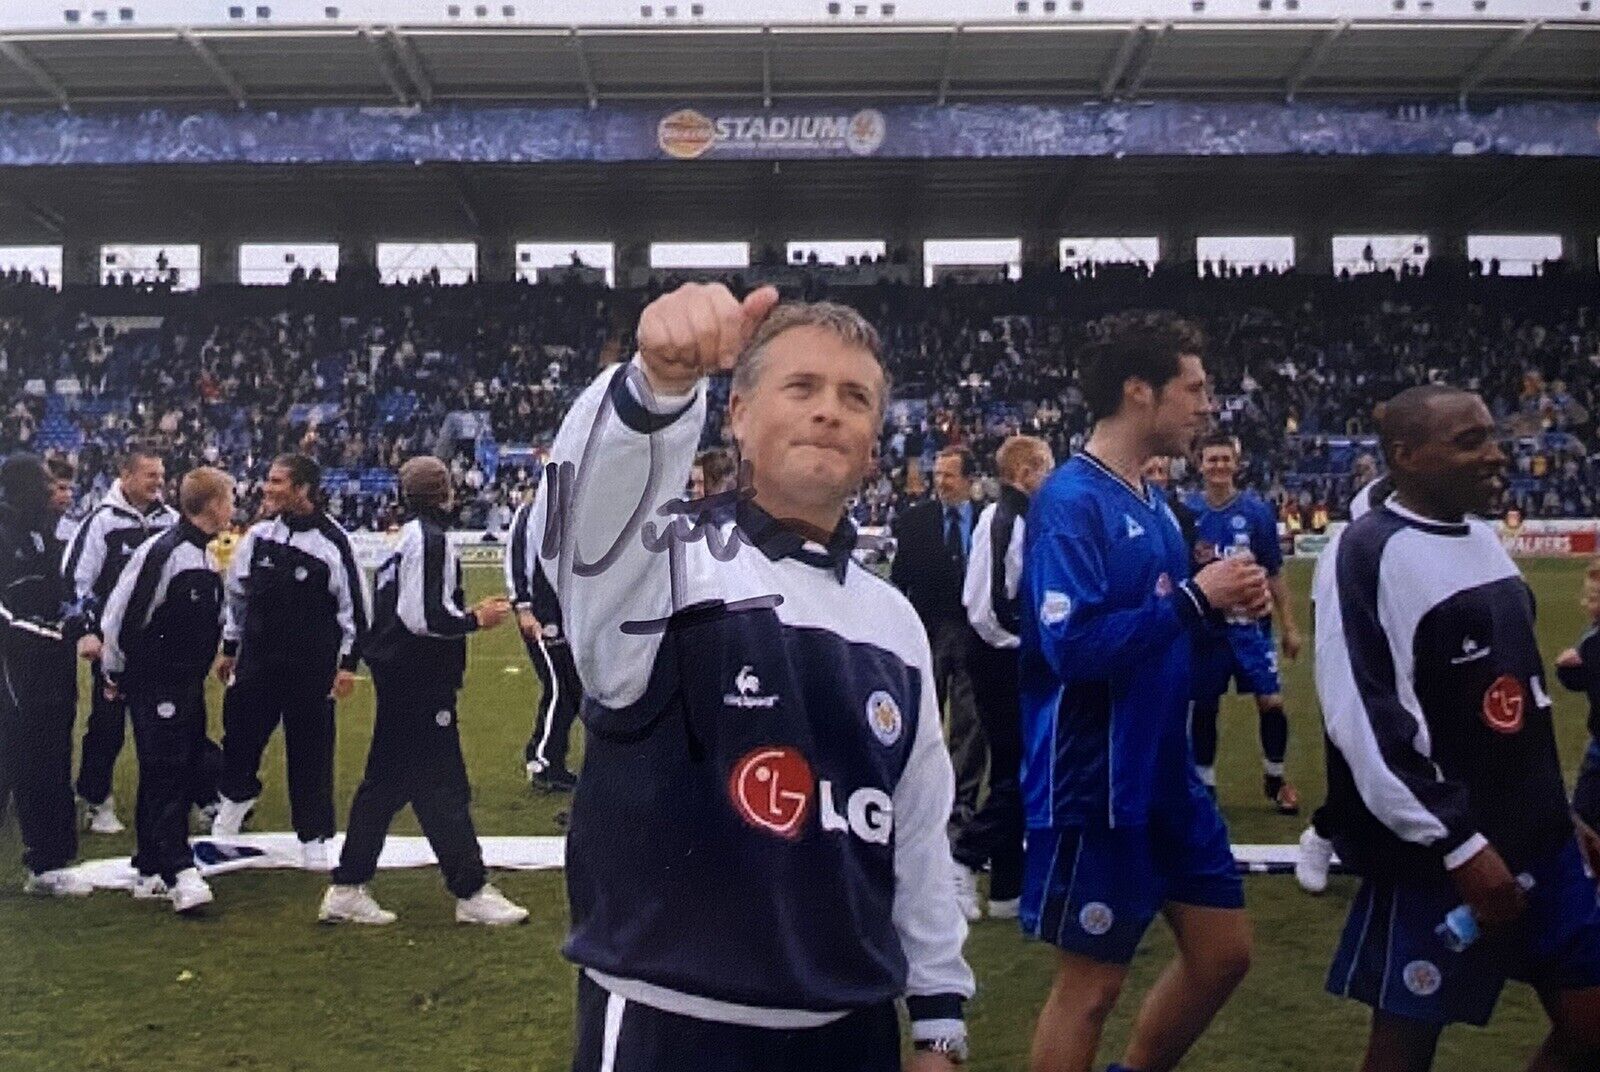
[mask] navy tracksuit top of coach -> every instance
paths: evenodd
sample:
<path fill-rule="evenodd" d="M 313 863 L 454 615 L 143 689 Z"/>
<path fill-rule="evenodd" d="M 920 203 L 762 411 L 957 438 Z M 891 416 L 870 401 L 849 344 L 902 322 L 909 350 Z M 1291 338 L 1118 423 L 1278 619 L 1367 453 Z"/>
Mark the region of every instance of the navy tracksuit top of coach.
<path fill-rule="evenodd" d="M 533 512 L 568 534 L 544 545 L 585 692 L 586 758 L 572 814 L 567 860 L 572 922 L 566 955 L 593 972 L 667 989 L 682 997 L 777 1010 L 847 1011 L 906 996 L 914 1021 L 957 1020 L 973 979 L 960 953 L 965 927 L 950 891 L 947 822 L 954 782 L 935 710 L 927 636 L 905 598 L 853 561 L 854 529 L 844 521 L 825 547 L 805 540 L 746 502 L 703 521 L 709 531 L 662 542 L 671 517 L 654 509 L 684 488 L 705 412 L 704 389 L 649 410 L 635 397 L 623 367 L 604 371 L 572 408 L 555 441 L 553 460 L 576 466 L 573 485 L 546 478 Z M 640 503 L 645 532 L 627 524 Z"/>

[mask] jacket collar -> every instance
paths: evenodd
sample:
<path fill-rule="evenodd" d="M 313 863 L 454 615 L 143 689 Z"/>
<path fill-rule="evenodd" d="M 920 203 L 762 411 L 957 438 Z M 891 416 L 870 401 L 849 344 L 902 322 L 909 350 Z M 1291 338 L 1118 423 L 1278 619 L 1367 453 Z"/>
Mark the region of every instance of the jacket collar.
<path fill-rule="evenodd" d="M 177 524 L 181 537 L 184 541 L 202 549 L 206 548 L 214 537 L 207 534 L 192 523 L 188 518 L 184 516 Z"/>
<path fill-rule="evenodd" d="M 318 527 L 320 522 L 321 514 L 319 510 L 314 509 L 305 515 L 297 515 L 286 511 L 279 514 L 278 519 L 293 532 L 302 532 L 309 531 Z"/>
<path fill-rule="evenodd" d="M 846 516 L 842 518 L 824 546 L 819 546 L 797 531 L 788 527 L 747 498 L 738 503 L 735 516 L 737 527 L 744 540 L 753 545 L 773 562 L 787 557 L 830 572 L 840 584 L 844 583 L 856 543 L 856 528 Z"/>
<path fill-rule="evenodd" d="M 998 498 L 1001 503 L 1009 505 L 1013 512 L 1019 514 L 1026 513 L 1030 500 L 1029 496 L 1019 488 L 1009 484 L 1001 484 Z"/>

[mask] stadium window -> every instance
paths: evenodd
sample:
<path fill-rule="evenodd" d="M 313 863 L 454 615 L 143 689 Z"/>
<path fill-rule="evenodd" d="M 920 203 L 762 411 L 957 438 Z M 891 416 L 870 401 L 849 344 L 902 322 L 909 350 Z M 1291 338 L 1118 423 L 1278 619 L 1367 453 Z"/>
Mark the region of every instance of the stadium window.
<path fill-rule="evenodd" d="M 118 9 L 119 20 L 126 22 L 131 22 L 134 18 L 134 10 L 131 8 L 124 7 Z"/>
<path fill-rule="evenodd" d="M 1289 236 L 1203 236 L 1197 239 L 1196 248 L 1197 267 L 1203 276 L 1207 265 L 1220 274 L 1225 268 L 1244 270 L 1283 270 L 1293 266 L 1295 259 L 1294 239 Z"/>
<path fill-rule="evenodd" d="M 314 271 L 320 271 L 321 279 L 332 280 L 337 276 L 340 249 L 336 243 L 246 243 L 239 246 L 239 282 L 248 285 L 281 285 L 287 283 L 297 270 L 308 276 Z"/>
<path fill-rule="evenodd" d="M 166 284 L 178 291 L 195 289 L 200 283 L 200 248 L 199 244 L 163 243 L 117 243 L 102 245 L 101 250 L 102 279 L 108 274 L 114 274 L 119 283 L 126 274 L 135 283 Z"/>
<path fill-rule="evenodd" d="M 377 263 L 381 282 L 387 284 L 427 281 L 436 271 L 439 284 L 450 285 L 464 284 L 476 274 L 477 246 L 471 242 L 396 241 L 378 243 L 377 248 Z"/>
<path fill-rule="evenodd" d="M 339 7 L 329 6 L 325 8 L 325 17 L 329 19 L 338 19 L 340 15 L 340 11 Z"/>
<path fill-rule="evenodd" d="M 1377 271 L 1393 271 L 1398 273 L 1407 268 L 1419 268 L 1427 262 L 1429 255 L 1429 243 L 1426 235 L 1335 235 L 1332 240 L 1333 269 L 1336 276 L 1347 271 L 1352 275 Z"/>
<path fill-rule="evenodd" d="M 1192 0 L 1191 8 L 1194 13 L 1203 13 L 1205 9 L 1205 0 Z"/>
<path fill-rule="evenodd" d="M 1005 278 L 1016 280 L 1021 275 L 1021 242 L 1019 238 L 999 239 L 929 239 L 924 242 L 924 284 L 931 285 L 938 280 L 953 277 L 959 279 L 987 280 Z"/>
<path fill-rule="evenodd" d="M 76 24 L 80 21 L 81 13 L 75 9 L 68 9 L 63 12 L 65 21 L 71 24 Z"/>
<path fill-rule="evenodd" d="M 1029 8 L 1029 4 L 1028 0 L 1017 0 L 1015 7 L 1016 13 L 1020 15 L 1024 15 L 1028 13 Z"/>
<path fill-rule="evenodd" d="M 484 18 L 488 16 L 489 9 L 488 9 L 487 5 L 478 5 L 475 9 L 475 13 L 477 17 Z"/>
<path fill-rule="evenodd" d="M 834 2 L 827 3 L 827 13 L 831 16 L 838 16 L 841 12 L 841 7 L 840 3 Z"/>
<path fill-rule="evenodd" d="M 1563 250 L 1560 236 L 1551 234 L 1482 234 L 1467 236 L 1467 250 L 1469 259 L 1480 263 L 1485 274 L 1491 273 L 1497 265 L 1498 274 L 1505 276 L 1527 276 L 1537 274 L 1545 261 L 1561 260 Z"/>
<path fill-rule="evenodd" d="M 232 19 L 244 19 L 244 8 L 241 6 L 230 6 L 228 10 L 229 17 Z"/>
<path fill-rule="evenodd" d="M 611 242 L 531 242 L 516 244 L 516 279 L 531 282 L 538 281 L 543 271 L 578 266 L 585 268 L 603 270 L 607 286 L 615 286 L 615 248 Z"/>
<path fill-rule="evenodd" d="M 718 269 L 747 268 L 749 264 L 749 243 L 737 242 L 651 242 L 649 254 L 651 269 Z"/>
<path fill-rule="evenodd" d="M 1070 9 L 1076 13 L 1081 13 L 1083 10 L 1083 5 L 1082 0 L 1071 0 Z"/>
<path fill-rule="evenodd" d="M 703 17 L 705 13 L 704 5 L 696 3 L 691 5 L 690 10 L 691 16 L 696 17 Z"/>
<path fill-rule="evenodd" d="M 12 273 L 27 273 L 35 283 L 46 284 L 58 289 L 61 285 L 63 249 L 60 245 L 0 245 L 0 275 Z"/>
<path fill-rule="evenodd" d="M 677 8 L 673 5 L 668 5 L 663 8 L 663 15 L 668 18 L 677 18 Z"/>
<path fill-rule="evenodd" d="M 1045 14 L 1053 14 L 1056 12 L 1057 8 L 1056 0 L 1045 0 L 1043 7 Z"/>
<path fill-rule="evenodd" d="M 97 24 L 104 24 L 107 20 L 107 12 L 104 10 L 96 10 L 92 12 L 92 20 Z"/>
<path fill-rule="evenodd" d="M 1299 0 L 1285 0 L 1285 9 L 1291 11 L 1295 11 L 1299 10 Z"/>
<path fill-rule="evenodd" d="M 1258 8 L 1262 11 L 1271 11 L 1272 7 L 1272 0 L 1258 0 Z"/>
<path fill-rule="evenodd" d="M 447 8 L 447 14 L 449 17 L 456 18 L 460 17 L 461 9 L 459 5 L 449 5 Z"/>
<path fill-rule="evenodd" d="M 844 266 L 851 257 L 859 263 L 865 260 L 874 260 L 887 255 L 887 243 L 881 240 L 861 239 L 857 240 L 796 240 L 787 243 L 786 250 L 789 264 L 802 264 L 813 263 L 832 266 Z"/>
<path fill-rule="evenodd" d="M 1060 239 L 1060 265 L 1065 270 L 1088 264 L 1122 264 L 1135 263 L 1152 267 L 1159 259 L 1160 240 L 1155 237 L 1078 237 Z"/>
<path fill-rule="evenodd" d="M 865 17 L 868 13 L 868 5 L 864 4 L 858 4 L 854 6 L 854 14 L 858 17 Z"/>
<path fill-rule="evenodd" d="M 502 16 L 506 18 L 514 18 L 516 14 L 516 10 L 514 6 L 510 5 L 504 5 L 502 8 Z"/>
<path fill-rule="evenodd" d="M 645 5 L 640 7 L 641 17 L 646 18 L 652 17 L 653 13 L 653 9 L 650 5 Z"/>
<path fill-rule="evenodd" d="M 271 19 L 271 8 L 267 6 L 258 6 L 256 9 L 256 16 L 260 19 Z"/>
<path fill-rule="evenodd" d="M 883 17 L 888 18 L 894 17 L 896 13 L 896 5 L 892 3 L 885 3 L 881 5 L 881 13 Z"/>

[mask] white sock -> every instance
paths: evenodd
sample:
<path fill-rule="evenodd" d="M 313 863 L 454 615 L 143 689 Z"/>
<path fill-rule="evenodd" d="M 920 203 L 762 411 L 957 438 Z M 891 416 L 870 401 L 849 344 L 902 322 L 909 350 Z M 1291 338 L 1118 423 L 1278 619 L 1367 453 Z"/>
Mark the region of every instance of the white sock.
<path fill-rule="evenodd" d="M 1214 766 L 1197 766 L 1196 770 L 1203 784 L 1214 789 L 1216 785 L 1216 776 Z"/>
<path fill-rule="evenodd" d="M 1263 760 L 1263 765 L 1265 774 L 1270 777 L 1278 777 L 1280 778 L 1284 776 L 1285 766 L 1283 762 L 1275 762 Z"/>

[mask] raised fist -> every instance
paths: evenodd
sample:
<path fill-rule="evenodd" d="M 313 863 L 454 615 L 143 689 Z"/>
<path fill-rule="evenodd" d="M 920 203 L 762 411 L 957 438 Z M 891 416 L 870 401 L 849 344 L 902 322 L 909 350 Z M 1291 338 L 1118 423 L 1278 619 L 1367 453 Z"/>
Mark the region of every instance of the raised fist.
<path fill-rule="evenodd" d="M 763 285 L 740 301 L 722 284 L 688 283 L 650 303 L 641 314 L 637 335 L 640 358 L 652 390 L 659 394 L 682 394 L 692 389 L 699 379 L 708 374 L 732 369 L 748 341 L 779 300 L 777 288 Z"/>

